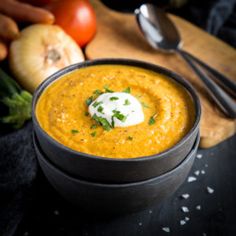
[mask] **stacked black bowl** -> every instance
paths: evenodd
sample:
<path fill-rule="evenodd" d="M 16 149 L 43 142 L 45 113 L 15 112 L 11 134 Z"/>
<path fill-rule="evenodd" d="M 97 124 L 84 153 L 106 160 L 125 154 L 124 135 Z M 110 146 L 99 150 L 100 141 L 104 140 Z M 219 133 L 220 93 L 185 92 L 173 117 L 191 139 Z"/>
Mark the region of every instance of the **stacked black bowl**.
<path fill-rule="evenodd" d="M 70 66 L 54 74 L 42 83 L 38 88 L 34 95 L 33 104 L 34 144 L 40 166 L 48 180 L 57 191 L 66 199 L 72 203 L 86 210 L 99 211 L 110 213 L 126 213 L 140 210 L 145 208 L 154 203 L 161 203 L 161 201 L 174 193 L 184 181 L 190 170 L 195 158 L 199 142 L 199 124 L 201 111 L 199 100 L 195 91 L 189 83 L 176 74 L 166 69 L 151 64 L 138 61 L 123 59 L 105 59 L 90 61 Z M 195 121 L 193 126 L 186 136 L 175 145 L 169 149 L 161 153 L 154 155 L 145 157 L 125 159 L 106 158 L 87 154 L 75 151 L 59 143 L 45 132 L 40 125 L 35 114 L 35 108 L 38 100 L 43 91 L 53 82 L 65 74 L 80 68 L 96 65 L 129 65 L 147 69 L 167 76 L 182 85 L 189 93 L 193 100 L 195 108 Z"/>

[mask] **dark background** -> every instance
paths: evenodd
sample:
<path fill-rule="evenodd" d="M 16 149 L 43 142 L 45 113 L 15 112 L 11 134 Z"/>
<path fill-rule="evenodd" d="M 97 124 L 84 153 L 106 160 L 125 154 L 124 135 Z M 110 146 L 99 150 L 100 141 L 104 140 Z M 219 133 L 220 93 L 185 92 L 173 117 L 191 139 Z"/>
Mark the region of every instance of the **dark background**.
<path fill-rule="evenodd" d="M 190 183 L 186 181 L 172 197 L 164 202 L 161 208 L 154 206 L 144 211 L 126 216 L 113 218 L 98 218 L 91 214 L 86 214 L 64 201 L 51 187 L 39 169 L 35 160 L 35 154 L 32 147 L 31 139 L 32 127 L 30 121 L 24 128 L 15 133 L 7 127 L 0 126 L 0 236 L 7 236 L 11 235 L 20 236 L 65 235 L 71 236 L 86 235 L 97 236 L 136 236 L 173 235 L 236 235 L 236 136 L 211 149 L 198 151 L 204 156 L 200 159 L 197 158 L 189 175 L 194 176 L 195 170 L 206 172 L 197 176 L 197 181 Z M 236 48 L 236 20 L 235 1 L 231 0 L 199 1 L 187 1 L 184 5 L 182 0 L 158 1 L 149 1 L 167 9 L 168 11 L 181 16 L 187 19 L 230 44 Z M 135 0 L 126 1 L 116 0 L 110 1 L 104 0 L 107 5 L 117 10 L 124 11 L 131 11 L 145 1 Z M 189 216 L 190 220 L 185 225 L 181 226 L 179 221 Z M 187 206 L 190 212 L 184 214 L 181 210 L 181 206 Z M 189 199 L 180 199 L 183 193 L 191 194 Z M 211 195 L 206 191 L 207 185 L 215 190 Z M 165 233 L 161 227 L 170 227 L 171 233 Z M 196 209 L 196 205 L 201 205 L 201 210 Z"/>

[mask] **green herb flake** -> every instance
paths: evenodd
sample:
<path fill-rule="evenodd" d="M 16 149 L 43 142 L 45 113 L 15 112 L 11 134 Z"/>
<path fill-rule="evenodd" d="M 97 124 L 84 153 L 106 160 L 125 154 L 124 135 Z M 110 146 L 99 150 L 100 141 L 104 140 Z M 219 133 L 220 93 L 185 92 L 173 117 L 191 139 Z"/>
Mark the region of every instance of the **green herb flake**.
<path fill-rule="evenodd" d="M 96 131 L 92 132 L 90 135 L 93 137 L 97 136 L 96 135 Z"/>
<path fill-rule="evenodd" d="M 127 139 L 131 141 L 133 140 L 133 137 L 132 136 L 128 136 Z"/>
<path fill-rule="evenodd" d="M 90 127 L 90 129 L 96 129 L 97 128 L 97 124 L 92 124 Z"/>
<path fill-rule="evenodd" d="M 71 132 L 72 134 L 76 134 L 80 132 L 79 131 L 75 129 L 72 129 Z"/>
<path fill-rule="evenodd" d="M 94 114 L 92 118 L 96 121 L 101 125 L 103 125 L 101 126 L 105 129 L 104 130 L 108 131 L 112 128 L 108 121 L 104 118 L 102 117 L 100 117 L 95 114 Z"/>
<path fill-rule="evenodd" d="M 100 90 L 98 89 L 94 91 L 93 94 L 98 96 L 104 93 Z"/>
<path fill-rule="evenodd" d="M 114 91 L 110 89 L 109 89 L 108 85 L 105 85 L 104 88 L 106 93 L 113 93 Z"/>
<path fill-rule="evenodd" d="M 131 91 L 130 87 L 127 87 L 127 88 L 122 91 L 123 92 L 128 93 L 132 92 Z"/>
<path fill-rule="evenodd" d="M 148 124 L 151 125 L 155 124 L 155 115 L 154 115 L 150 117 Z"/>
<path fill-rule="evenodd" d="M 120 121 L 125 122 L 125 121 L 127 118 L 128 117 L 124 115 L 119 112 L 121 111 L 113 110 L 114 115 L 112 116 L 115 117 L 120 120 Z"/>
<path fill-rule="evenodd" d="M 103 103 L 104 102 L 99 101 L 101 102 L 96 102 L 98 101 L 94 102 L 92 106 L 95 108 L 99 105 Z"/>
<path fill-rule="evenodd" d="M 142 102 L 141 103 L 144 108 L 150 108 L 146 103 Z"/>
<path fill-rule="evenodd" d="M 127 99 L 126 99 L 123 105 L 130 105 L 131 104 L 129 100 Z"/>
<path fill-rule="evenodd" d="M 98 112 L 102 113 L 104 108 L 101 106 L 99 106 L 97 110 Z"/>
<path fill-rule="evenodd" d="M 110 97 L 110 101 L 118 100 L 120 98 L 116 97 Z"/>
<path fill-rule="evenodd" d="M 92 96 L 88 98 L 88 100 L 87 98 L 85 102 L 88 107 L 93 101 L 93 96 Z"/>
<path fill-rule="evenodd" d="M 84 114 L 86 116 L 90 115 L 88 114 L 90 113 L 86 111 Z"/>

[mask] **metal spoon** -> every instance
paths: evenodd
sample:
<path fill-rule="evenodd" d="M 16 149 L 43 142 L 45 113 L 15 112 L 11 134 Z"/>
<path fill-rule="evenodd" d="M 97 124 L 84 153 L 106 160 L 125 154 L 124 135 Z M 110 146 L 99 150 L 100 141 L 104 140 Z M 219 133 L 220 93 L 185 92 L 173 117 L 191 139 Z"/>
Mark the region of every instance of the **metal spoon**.
<path fill-rule="evenodd" d="M 147 40 L 153 48 L 167 52 L 175 52 L 179 54 L 183 58 L 202 81 L 205 85 L 210 95 L 218 105 L 221 110 L 229 117 L 236 118 L 236 104 L 234 101 L 221 87 L 208 77 L 209 74 L 217 80 L 223 79 L 228 82 L 226 83 L 223 82 L 226 87 L 228 87 L 235 92 L 236 84 L 228 79 L 222 75 L 218 72 L 206 65 L 198 59 L 186 52 L 181 49 L 181 39 L 179 34 L 175 26 L 162 10 L 151 4 L 144 4 L 134 11 L 140 28 Z M 200 66 L 206 69 L 208 74 L 203 70 Z M 221 78 L 216 76 L 220 74 Z M 195 63 L 199 63 L 198 65 Z"/>

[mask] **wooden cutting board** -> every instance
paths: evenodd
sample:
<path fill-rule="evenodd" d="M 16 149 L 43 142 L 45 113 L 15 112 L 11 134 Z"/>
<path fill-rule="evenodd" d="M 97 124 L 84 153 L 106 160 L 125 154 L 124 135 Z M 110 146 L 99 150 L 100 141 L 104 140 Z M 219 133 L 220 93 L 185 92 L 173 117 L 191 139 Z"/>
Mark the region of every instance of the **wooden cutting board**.
<path fill-rule="evenodd" d="M 88 59 L 105 58 L 126 58 L 137 59 L 156 64 L 167 68 L 176 72 L 191 82 L 198 91 L 201 101 L 202 108 L 201 131 L 201 139 L 200 146 L 204 148 L 211 147 L 221 142 L 236 133 L 236 124 L 235 120 L 227 119 L 217 108 L 208 96 L 202 83 L 179 56 L 172 54 L 166 54 L 156 51 L 149 46 L 140 32 L 135 19 L 134 15 L 117 12 L 110 9 L 97 0 L 90 0 L 95 9 L 97 17 L 97 33 L 95 37 L 86 48 L 85 52 Z M 183 48 L 205 62 L 226 75 L 230 78 L 236 80 L 236 50 L 228 45 L 181 18 L 173 15 L 169 15 L 176 25 L 182 37 L 184 43 Z"/>

